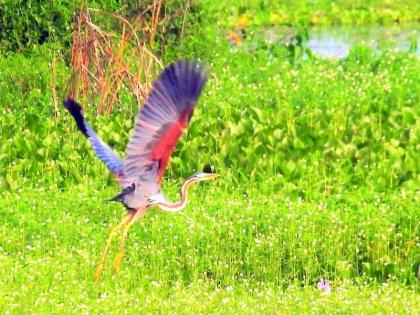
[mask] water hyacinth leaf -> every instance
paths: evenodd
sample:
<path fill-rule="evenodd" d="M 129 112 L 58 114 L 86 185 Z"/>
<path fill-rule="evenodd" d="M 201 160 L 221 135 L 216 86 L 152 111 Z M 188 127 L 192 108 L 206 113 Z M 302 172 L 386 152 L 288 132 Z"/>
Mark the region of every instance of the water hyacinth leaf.
<path fill-rule="evenodd" d="M 255 114 L 258 119 L 257 120 L 258 122 L 262 122 L 264 121 L 263 119 L 264 115 L 262 109 L 258 107 L 254 106 L 249 108 L 251 109 L 251 111 Z"/>

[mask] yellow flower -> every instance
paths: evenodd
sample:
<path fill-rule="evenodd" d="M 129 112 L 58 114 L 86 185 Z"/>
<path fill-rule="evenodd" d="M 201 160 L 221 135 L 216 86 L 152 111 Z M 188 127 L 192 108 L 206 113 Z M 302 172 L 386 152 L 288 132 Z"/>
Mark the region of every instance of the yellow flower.
<path fill-rule="evenodd" d="M 248 15 L 244 14 L 243 14 L 238 18 L 237 23 L 237 28 L 242 29 L 244 29 L 249 23 L 250 19 Z"/>

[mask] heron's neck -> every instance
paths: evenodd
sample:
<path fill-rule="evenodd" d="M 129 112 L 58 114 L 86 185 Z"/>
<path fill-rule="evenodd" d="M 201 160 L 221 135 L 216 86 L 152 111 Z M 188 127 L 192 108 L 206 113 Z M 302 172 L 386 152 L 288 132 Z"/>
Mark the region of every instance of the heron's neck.
<path fill-rule="evenodd" d="M 181 188 L 181 193 L 180 191 L 181 198 L 180 200 L 176 202 L 172 202 L 168 201 L 167 203 L 159 203 L 157 206 L 162 210 L 169 212 L 173 212 L 182 210 L 186 205 L 188 201 L 188 190 L 191 184 L 192 184 L 197 180 L 193 178 L 191 179 L 187 179 L 183 184 Z"/>

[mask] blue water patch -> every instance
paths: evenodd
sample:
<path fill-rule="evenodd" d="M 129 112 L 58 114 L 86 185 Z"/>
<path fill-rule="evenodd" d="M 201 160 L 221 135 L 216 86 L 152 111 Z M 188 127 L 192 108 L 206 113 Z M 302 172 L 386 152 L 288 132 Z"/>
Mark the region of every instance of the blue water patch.
<path fill-rule="evenodd" d="M 309 40 L 305 43 L 305 47 L 309 48 L 314 54 L 324 58 L 337 59 L 345 58 L 349 53 L 350 49 L 356 45 L 364 45 L 370 47 L 376 51 L 379 52 L 385 49 L 391 49 L 397 51 L 412 51 L 420 56 L 420 48 L 418 44 L 420 41 L 420 24 L 405 26 L 391 26 L 351 27 L 345 26 L 336 27 L 313 28 L 309 29 Z"/>

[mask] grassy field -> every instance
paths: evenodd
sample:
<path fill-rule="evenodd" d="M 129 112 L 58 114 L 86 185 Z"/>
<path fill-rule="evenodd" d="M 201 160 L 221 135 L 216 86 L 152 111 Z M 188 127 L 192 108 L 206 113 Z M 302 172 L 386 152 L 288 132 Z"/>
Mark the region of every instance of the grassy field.
<path fill-rule="evenodd" d="M 167 214 L 154 209 L 130 230 L 124 263 L 119 274 L 113 274 L 111 257 L 99 284 L 93 282 L 94 269 L 110 228 L 118 223 L 125 211 L 119 204 L 103 202 L 116 195 L 119 189 L 102 165 L 93 155 L 86 140 L 77 133 L 73 122 L 60 105 L 70 71 L 56 43 L 35 47 L 28 53 L 12 53 L 0 57 L 0 144 L 0 313 L 130 313 L 141 311 L 151 313 L 264 313 L 415 314 L 419 304 L 420 162 L 420 58 L 409 52 L 394 52 L 385 48 L 380 55 L 364 46 L 355 46 L 344 60 L 323 60 L 304 52 L 302 45 L 271 45 L 257 36 L 266 25 L 288 23 L 298 26 L 298 36 L 303 36 L 306 24 L 356 24 L 397 22 L 395 17 L 404 16 L 410 21 L 418 20 L 414 9 L 406 16 L 408 2 L 394 1 L 365 3 L 337 1 L 333 11 L 326 1 L 287 2 L 283 5 L 238 1 L 219 7 L 215 1 L 199 1 L 186 18 L 185 38 L 166 49 L 162 57 L 166 63 L 183 57 L 204 59 L 210 68 L 210 77 L 189 128 L 176 149 L 163 188 L 172 199 L 176 199 L 181 180 L 210 162 L 222 176 L 216 181 L 194 187 L 189 206 L 179 214 Z M 126 107 L 115 107 L 110 115 L 94 116 L 95 104 L 88 104 L 86 115 L 102 137 L 122 155 L 137 111 L 135 101 L 122 94 Z M 248 32 L 241 45 L 233 45 L 225 38 L 237 25 L 243 14 L 247 14 Z M 332 289 L 329 294 L 316 287 L 322 277 L 329 282 Z"/>
<path fill-rule="evenodd" d="M 242 311 L 246 313 L 259 312 L 314 313 L 320 311 L 350 313 L 414 313 L 419 299 L 415 289 L 407 284 L 414 255 L 417 222 L 412 221 L 416 216 L 419 198 L 398 193 L 375 196 L 376 201 L 362 195 L 347 195 L 319 200 L 305 200 L 285 197 L 277 194 L 262 196 L 258 190 L 251 189 L 246 197 L 239 187 L 228 189 L 218 184 L 195 189 L 190 206 L 181 214 L 165 214 L 153 209 L 131 232 L 125 262 L 119 275 L 113 275 L 111 258 L 99 285 L 93 282 L 92 274 L 108 230 L 119 221 L 123 211 L 118 205 L 102 203 L 115 193 L 115 189 L 93 190 L 86 191 L 86 186 L 78 186 L 66 192 L 21 189 L 18 194 L 4 193 L 1 203 L 1 229 L 0 310 L 28 313 L 35 308 L 40 313 L 60 313 L 64 310 L 99 313 L 141 311 L 190 313 L 194 310 L 205 313 Z M 320 277 L 328 279 L 332 287 L 332 294 L 322 293 L 315 287 Z"/>

